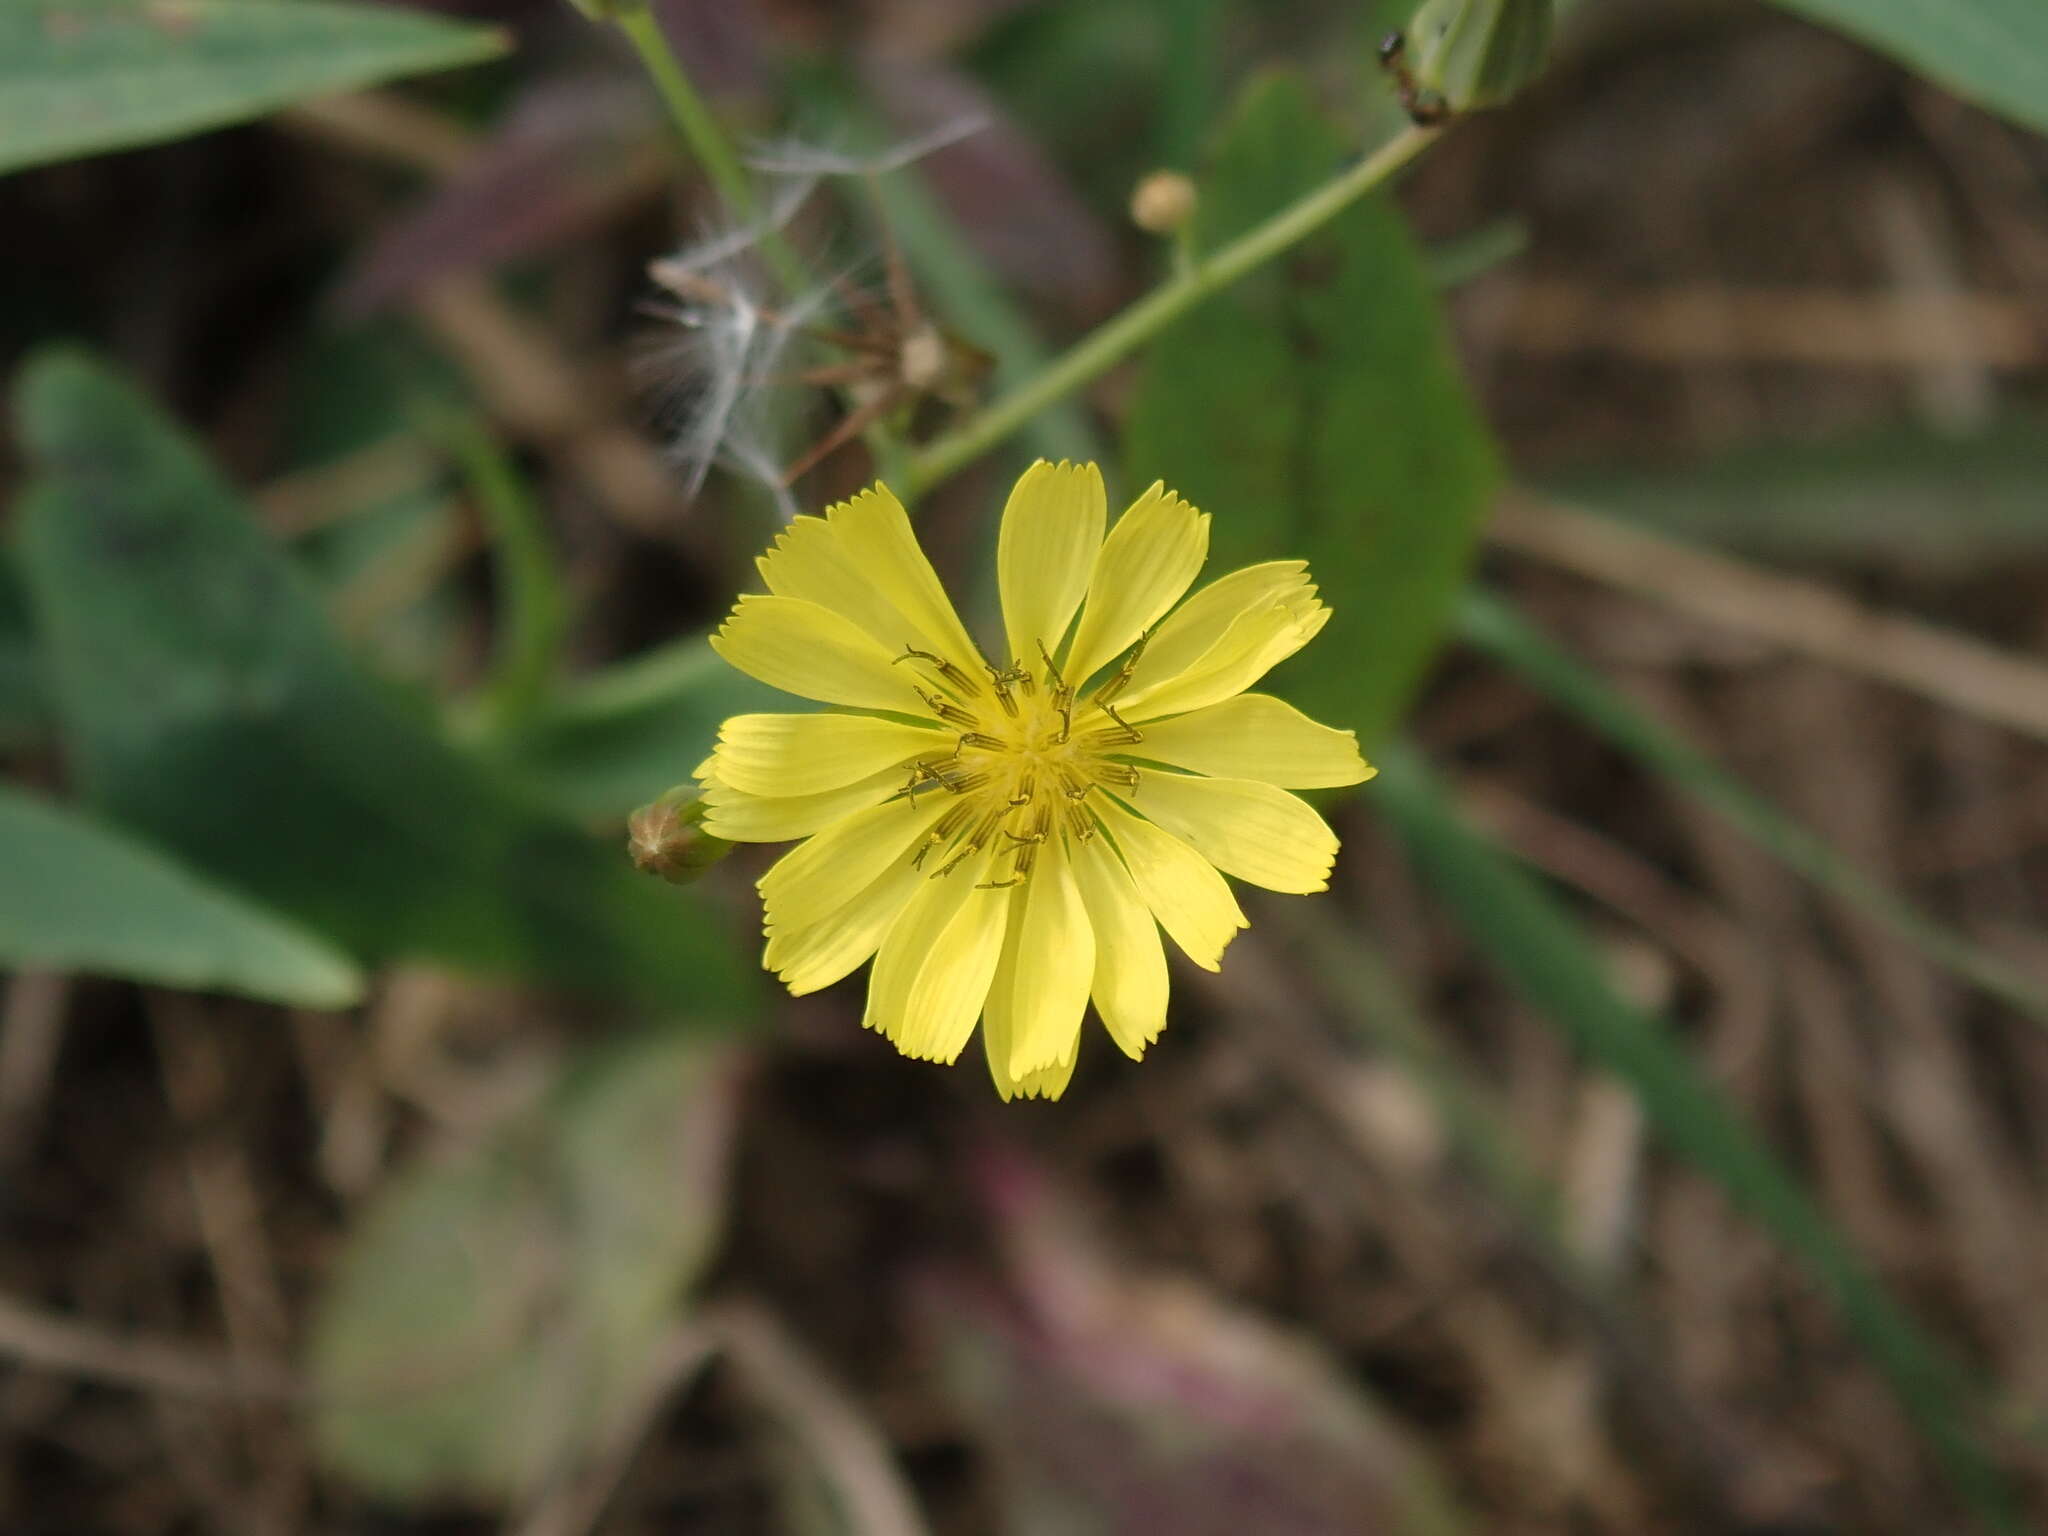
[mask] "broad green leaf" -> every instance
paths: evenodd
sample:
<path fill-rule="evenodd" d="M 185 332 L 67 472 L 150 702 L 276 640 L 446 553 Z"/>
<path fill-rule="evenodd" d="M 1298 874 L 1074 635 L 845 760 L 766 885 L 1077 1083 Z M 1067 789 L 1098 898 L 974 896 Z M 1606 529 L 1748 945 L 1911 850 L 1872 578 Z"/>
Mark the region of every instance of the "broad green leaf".
<path fill-rule="evenodd" d="M 0 6 L 0 172 L 172 138 L 255 117 L 300 100 L 494 57 L 508 46 L 503 33 L 385 4 L 340 4 L 322 0 L 8 0 Z"/>
<path fill-rule="evenodd" d="M 759 711 L 792 713 L 813 707 L 745 676 L 716 657 L 702 638 L 674 642 L 563 685 L 531 724 L 493 742 L 493 749 L 508 769 L 542 795 L 580 817 L 616 818 L 684 781 L 713 748 L 720 723 L 730 715 Z"/>
<path fill-rule="evenodd" d="M 339 951 L 288 921 L 209 883 L 149 846 L 59 806 L 0 785 L 0 967 L 87 971 L 178 988 L 237 992 L 267 1000 L 321 1008 L 347 1007 L 360 997 L 364 978 Z"/>
<path fill-rule="evenodd" d="M 2041 0 L 1776 0 L 1783 7 L 1861 39 L 1970 100 L 2038 129 L 2048 131 L 2048 5 Z"/>
<path fill-rule="evenodd" d="M 1427 268 L 1391 202 L 1373 198 L 1348 210 L 1290 256 L 1202 305 L 1153 344 L 1126 427 L 1127 483 L 1136 490 L 1158 477 L 1212 515 L 1211 571 L 1277 558 L 1306 558 L 1334 613 L 1328 628 L 1279 689 L 1311 714 L 1374 739 L 1393 725 L 1437 649 L 1495 482 L 1493 451 L 1455 370 Z M 1271 76 L 1249 88 L 1202 183 L 1196 235 L 1205 250 L 1243 231 L 1324 179 L 1342 148 L 1297 81 Z"/>
<path fill-rule="evenodd" d="M 736 1083 L 731 1057 L 671 1035 L 600 1048 L 551 1097 L 451 1156 L 414 1163 L 382 1190 L 354 1227 L 316 1308 L 308 1359 L 319 1403 L 314 1440 L 326 1464 L 374 1494 L 405 1502 L 452 1497 L 498 1503 L 530 1496 L 613 1436 L 655 1361 L 658 1343 L 712 1257 L 722 1228 Z"/>
<path fill-rule="evenodd" d="M 1625 695 L 1539 632 L 1502 599 L 1469 591 L 1460 610 L 1463 638 L 1524 676 L 1624 751 L 1639 758 L 1676 788 L 1699 798 L 1776 858 L 1887 927 L 1957 975 L 2039 1021 L 2048 1022 L 2048 989 L 1876 881 L 1818 836 L 1747 789 L 1735 777 L 1637 707 Z"/>
<path fill-rule="evenodd" d="M 1634 1090 L 1651 1125 L 1672 1149 L 1710 1177 L 1802 1261 L 1833 1301 L 1849 1331 L 1884 1376 L 1961 1494 L 1988 1530 L 2017 1531 L 2008 1490 L 1976 1439 L 1956 1369 L 1807 1195 L 1804 1189 L 1681 1047 L 1664 1022 L 1630 1005 L 1612 988 L 1592 947 L 1558 898 L 1462 816 L 1414 750 L 1396 743 L 1380 752 L 1374 804 L 1394 823 L 1421 869 L 1492 962 L 1593 1061 Z"/>
<path fill-rule="evenodd" d="M 618 847 L 597 843 L 509 786 L 500 773 L 458 752 L 351 665 L 297 573 L 263 536 L 198 451 L 118 376 L 81 353 L 56 350 L 30 362 L 18 393 L 18 423 L 37 476 L 21 503 L 23 564 L 47 651 L 54 706 L 77 783 L 94 804 L 204 870 L 271 903 L 372 961 L 409 956 L 732 1015 L 748 1001 L 738 954 L 706 900 L 637 876 Z"/>
<path fill-rule="evenodd" d="M 2048 434 L 2038 421 L 2016 420 L 1979 435 L 1957 438 L 1900 423 L 1879 433 L 1834 441 L 1753 445 L 1679 471 L 1654 472 L 1607 468 L 1563 477 L 1554 484 L 1570 500 L 1683 537 L 1767 558 L 1898 566 L 1919 574 L 1966 575 L 2000 568 L 2015 559 L 2048 560 Z"/>

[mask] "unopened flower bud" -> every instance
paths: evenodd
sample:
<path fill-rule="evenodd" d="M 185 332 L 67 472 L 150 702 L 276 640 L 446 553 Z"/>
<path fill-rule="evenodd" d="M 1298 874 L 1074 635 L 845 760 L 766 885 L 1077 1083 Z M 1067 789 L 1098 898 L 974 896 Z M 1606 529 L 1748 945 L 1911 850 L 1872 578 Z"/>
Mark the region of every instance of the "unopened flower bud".
<path fill-rule="evenodd" d="M 1183 228 L 1195 212 L 1198 194 L 1194 183 L 1186 174 L 1169 170 L 1157 170 L 1143 177 L 1134 188 L 1130 203 L 1130 217 L 1139 228 L 1158 235 L 1171 235 Z"/>
<path fill-rule="evenodd" d="M 1391 35 L 1382 46 L 1381 59 L 1394 74 L 1406 109 L 1419 121 L 1435 122 L 1448 116 L 1501 105 L 1518 93 L 1543 70 L 1554 22 L 1554 0 L 1424 0 L 1404 32 Z"/>
<path fill-rule="evenodd" d="M 659 799 L 633 812 L 628 819 L 628 851 L 637 868 L 675 885 L 692 882 L 728 853 L 733 845 L 702 830 L 706 808 L 695 787 L 686 785 L 668 790 Z"/>

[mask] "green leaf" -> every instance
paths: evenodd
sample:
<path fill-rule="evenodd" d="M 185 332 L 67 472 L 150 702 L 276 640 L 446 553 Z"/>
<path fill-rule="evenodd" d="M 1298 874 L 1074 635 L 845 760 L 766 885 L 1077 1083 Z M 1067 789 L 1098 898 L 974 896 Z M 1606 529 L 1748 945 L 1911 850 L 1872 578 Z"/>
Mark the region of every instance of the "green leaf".
<path fill-rule="evenodd" d="M 452 1156 L 415 1163 L 385 1186 L 354 1228 L 316 1308 L 308 1357 L 317 1396 L 315 1442 L 326 1464 L 377 1495 L 408 1502 L 451 1496 L 498 1503 L 532 1495 L 611 1438 L 657 1360 L 657 1344 L 713 1255 L 722 1228 L 736 1088 L 733 1060 L 687 1040 L 659 1035 L 599 1049 L 553 1096 Z"/>
<path fill-rule="evenodd" d="M 1159 478 L 1213 515 L 1211 566 L 1216 572 L 1275 558 L 1307 558 L 1334 613 L 1327 630 L 1279 690 L 1316 716 L 1376 739 L 1393 725 L 1436 652 L 1495 483 L 1495 456 L 1454 368 L 1428 268 L 1391 203 L 1377 197 L 1354 206 L 1288 257 L 1202 305 L 1152 345 L 1125 432 L 1131 487 Z M 1228 127 L 1201 193 L 1196 239 L 1207 250 L 1252 226 L 1319 182 L 1340 159 L 1341 145 L 1295 80 L 1271 76 L 1253 85 Z"/>
<path fill-rule="evenodd" d="M 0 967 L 78 970 L 185 989 L 230 991 L 276 1002 L 323 1008 L 346 1007 L 360 998 L 364 978 L 341 953 L 298 927 L 197 877 L 156 850 L 57 806 L 0 785 Z"/>
<path fill-rule="evenodd" d="M 1823 442 L 1755 444 L 1675 473 L 1607 468 L 1558 478 L 1552 485 L 1570 500 L 1663 532 L 1766 558 L 1893 565 L 1920 575 L 1965 576 L 1999 569 L 2013 560 L 2048 558 L 2048 436 L 2038 421 L 2018 419 L 1962 439 L 1897 422 L 1876 433 Z"/>
<path fill-rule="evenodd" d="M 0 171 L 164 140 L 248 119 L 301 100 L 494 57 L 509 46 L 501 30 L 459 24 L 393 5 L 337 4 L 324 0 L 12 0 L 0 5 Z"/>
<path fill-rule="evenodd" d="M 47 736 L 48 710 L 42 660 L 31 628 L 27 599 L 11 552 L 0 548 L 0 754 L 30 746 Z"/>
<path fill-rule="evenodd" d="M 2048 1023 L 2048 991 L 2011 965 L 1985 951 L 1875 880 L 1819 837 L 1744 787 L 1737 779 L 1637 707 L 1625 695 L 1540 633 L 1502 599 L 1471 591 L 1460 608 L 1463 638 L 1523 675 L 1622 750 L 1638 757 L 1681 791 L 1694 795 L 1775 857 L 1922 950 L 1930 959 L 2036 1020 Z"/>
<path fill-rule="evenodd" d="M 2048 131 L 2048 7 L 2039 0 L 1777 0 L 1781 6 L 1867 42 L 1964 97 L 2035 128 Z"/>
<path fill-rule="evenodd" d="M 80 353 L 56 350 L 29 363 L 18 391 L 19 430 L 38 474 L 21 504 L 24 567 L 48 652 L 53 697 L 75 778 L 90 801 L 202 869 L 287 911 L 370 961 L 414 957 L 732 1015 L 751 997 L 735 950 L 702 895 L 660 885 L 633 873 L 619 847 L 600 845 L 510 788 L 501 774 L 457 751 L 351 665 L 296 571 L 266 540 L 199 452 L 117 375 Z"/>
<path fill-rule="evenodd" d="M 685 780 L 713 748 L 720 723 L 731 715 L 758 711 L 787 712 L 811 707 L 746 676 L 717 658 L 703 638 L 674 642 L 563 685 L 534 722 L 494 743 L 495 754 L 522 782 L 579 817 L 616 818 Z"/>
<path fill-rule="evenodd" d="M 1634 1090 L 1650 1122 L 1672 1148 L 1709 1176 L 1799 1258 L 1831 1297 L 1849 1331 L 1886 1378 L 1960 1493 L 1988 1529 L 2017 1532 L 2009 1491 L 1974 1436 L 1956 1371 L 1944 1352 L 1892 1298 L 1884 1285 L 1659 1020 L 1625 1002 L 1609 983 L 1591 946 L 1557 898 L 1460 815 L 1414 750 L 1396 743 L 1381 752 L 1373 802 L 1392 820 L 1421 868 L 1499 969 L 1589 1057 Z"/>

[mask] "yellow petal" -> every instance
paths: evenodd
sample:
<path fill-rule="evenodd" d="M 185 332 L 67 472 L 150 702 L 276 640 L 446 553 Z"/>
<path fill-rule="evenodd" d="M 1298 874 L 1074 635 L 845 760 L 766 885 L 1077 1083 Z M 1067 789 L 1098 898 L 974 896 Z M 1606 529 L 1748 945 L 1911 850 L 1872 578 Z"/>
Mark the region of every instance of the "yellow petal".
<path fill-rule="evenodd" d="M 1077 1034 L 1075 1052 L 1064 1060 L 1014 1080 L 1012 1094 L 1017 1097 L 1032 1099 L 1041 1097 L 1049 1101 L 1056 1101 L 1063 1095 L 1073 1075 L 1078 1056 L 1079 1039 Z"/>
<path fill-rule="evenodd" d="M 1117 1046 L 1135 1060 L 1165 1027 L 1169 988 L 1168 973 L 1157 924 L 1116 853 L 1099 836 L 1073 849 L 1073 867 L 1096 945 L 1091 994 L 1096 1008 Z"/>
<path fill-rule="evenodd" d="M 1024 901 L 1013 896 L 1002 952 L 983 1017 L 982 1033 L 991 1079 L 1000 1097 L 1006 1102 L 1016 1097 L 1058 1099 L 1070 1081 L 1078 1055 L 1080 1029 L 1076 1028 L 1070 1049 L 1064 1060 L 1019 1076 L 1010 1071 L 1013 1041 L 1013 1004 L 1016 994 L 1017 964 L 1023 930 Z"/>
<path fill-rule="evenodd" d="M 1007 1001 L 1010 1044 L 1009 1073 L 1018 1080 L 1072 1055 L 1085 1013 L 1094 970 L 1094 937 L 1069 863 L 1064 836 L 1054 836 L 1044 844 L 1028 884 L 1021 888 L 1023 914 Z"/>
<path fill-rule="evenodd" d="M 1207 653 L 1244 612 L 1268 607 L 1313 590 L 1304 561 L 1269 562 L 1238 569 L 1208 584 L 1162 622 L 1154 632 L 1133 672 L 1131 689 L 1143 689 L 1183 671 Z"/>
<path fill-rule="evenodd" d="M 785 692 L 830 703 L 918 715 L 926 712 L 909 673 L 892 665 L 895 656 L 848 619 L 818 603 L 782 596 L 742 595 L 728 619 L 710 639 L 712 649 L 734 667 Z"/>
<path fill-rule="evenodd" d="M 924 879 L 883 941 L 870 983 L 864 1026 L 885 1034 L 907 1057 L 951 1063 L 957 1059 L 982 1011 L 1002 951 L 1013 890 L 983 887 L 996 852 L 990 848 L 968 858 L 947 873 Z"/>
<path fill-rule="evenodd" d="M 1097 671 L 1137 641 L 1185 592 L 1207 557 L 1209 519 L 1157 482 L 1126 511 L 1111 530 L 1095 560 L 1086 601 L 1065 668 L 1067 681 L 1079 688 Z"/>
<path fill-rule="evenodd" d="M 1005 661 L 1037 666 L 1039 644 L 1056 652 L 1087 587 L 1089 576 L 1102 541 L 1106 514 L 1106 492 L 1095 464 L 1050 463 L 1040 459 L 1020 477 L 1007 502 L 999 534 L 998 577 L 1010 656 Z"/>
<path fill-rule="evenodd" d="M 1140 769 L 1142 782 L 1132 794 L 1132 804 L 1153 822 L 1184 841 L 1225 873 L 1277 892 L 1307 893 L 1325 890 L 1339 841 L 1321 817 L 1298 796 L 1254 780 L 1209 778 Z"/>
<path fill-rule="evenodd" d="M 981 655 L 963 626 L 934 569 L 918 543 L 902 505 L 886 487 L 880 485 L 828 510 L 827 518 L 857 575 L 910 624 L 911 630 L 892 643 L 897 652 L 917 640 L 920 647 L 953 661 L 973 676 L 980 673 Z"/>
<path fill-rule="evenodd" d="M 934 792 L 915 800 L 891 800 L 832 823 L 778 861 L 757 882 L 770 925 L 780 930 L 801 928 L 831 916 L 900 860 L 906 860 L 951 804 L 952 796 Z"/>
<path fill-rule="evenodd" d="M 894 865 L 834 913 L 817 922 L 793 930 L 768 926 L 763 966 L 778 975 L 792 995 L 804 995 L 841 980 L 874 954 L 923 878 L 905 858 Z"/>
<path fill-rule="evenodd" d="M 1017 1093 L 1017 1081 L 1009 1071 L 1013 1036 L 1012 1019 L 1017 957 L 1023 925 L 1024 903 L 1013 894 L 998 962 L 986 1002 L 982 1022 L 982 1038 L 992 1081 L 1002 1099 L 1007 1102 Z"/>
<path fill-rule="evenodd" d="M 856 566 L 845 547 L 839 531 L 821 517 L 797 516 L 778 534 L 772 547 L 755 561 L 770 594 L 816 603 L 847 619 L 893 656 L 913 641 L 914 626 Z"/>
<path fill-rule="evenodd" d="M 1312 596 L 1312 588 L 1271 606 L 1244 611 L 1206 653 L 1180 673 L 1149 687 L 1133 689 L 1117 702 L 1124 717 L 1134 723 L 1195 710 L 1244 692 L 1275 665 L 1304 646 L 1325 624 L 1331 611 Z"/>
<path fill-rule="evenodd" d="M 1129 754 L 1219 777 L 1255 779 L 1284 788 L 1323 788 L 1355 784 L 1372 777 L 1375 771 L 1360 755 L 1354 733 L 1320 725 L 1278 698 L 1248 692 L 1172 719 L 1146 723 L 1142 742 L 1131 747 Z"/>
<path fill-rule="evenodd" d="M 1224 880 L 1210 861 L 1174 836 L 1107 799 L 1092 798 L 1094 810 L 1114 840 L 1137 891 L 1165 931 L 1195 964 L 1212 971 L 1220 969 L 1220 957 L 1237 930 L 1249 926 Z"/>
<path fill-rule="evenodd" d="M 812 795 L 838 789 L 929 752 L 947 752 L 953 740 L 939 730 L 873 716 L 820 713 L 816 714 L 752 714 L 729 717 L 721 725 L 712 771 L 720 782 L 755 795 L 781 797 Z"/>
<path fill-rule="evenodd" d="M 850 816 L 889 799 L 905 786 L 907 771 L 891 767 L 839 788 L 814 794 L 785 797 L 763 797 L 735 788 L 715 777 L 704 785 L 703 798 L 706 808 L 703 827 L 714 836 L 737 842 L 780 842 L 809 837 Z"/>

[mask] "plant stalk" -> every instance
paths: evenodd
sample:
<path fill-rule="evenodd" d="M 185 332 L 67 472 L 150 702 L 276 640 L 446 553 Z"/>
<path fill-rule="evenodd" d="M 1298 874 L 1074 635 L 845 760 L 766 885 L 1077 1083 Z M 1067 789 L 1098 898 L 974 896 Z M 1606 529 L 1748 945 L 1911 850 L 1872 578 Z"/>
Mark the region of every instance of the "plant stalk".
<path fill-rule="evenodd" d="M 1208 256 L 1199 259 L 1086 336 L 1039 373 L 960 426 L 910 455 L 908 493 L 917 496 L 996 446 L 1044 408 L 1094 380 L 1207 297 L 1224 288 L 1315 231 L 1359 197 L 1380 186 L 1438 137 L 1442 129 L 1411 126 L 1370 154 L 1258 226 Z"/>

